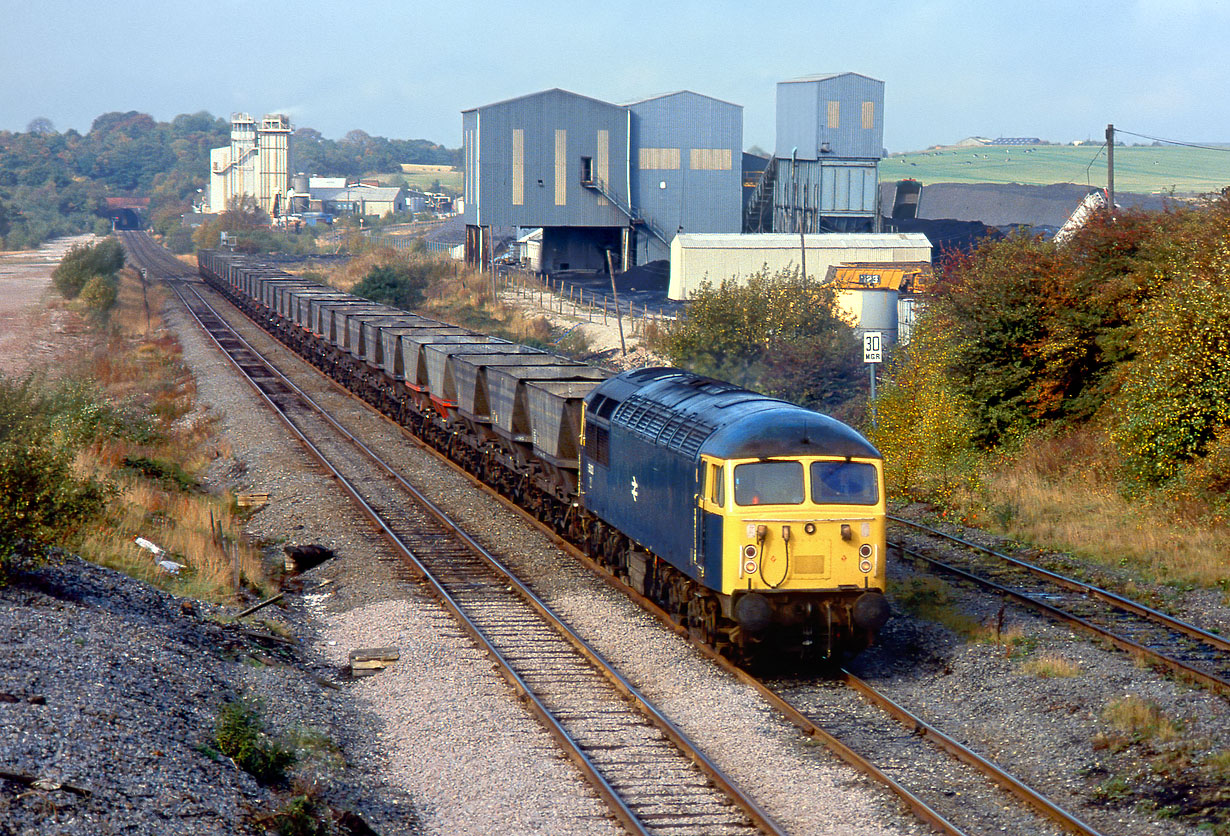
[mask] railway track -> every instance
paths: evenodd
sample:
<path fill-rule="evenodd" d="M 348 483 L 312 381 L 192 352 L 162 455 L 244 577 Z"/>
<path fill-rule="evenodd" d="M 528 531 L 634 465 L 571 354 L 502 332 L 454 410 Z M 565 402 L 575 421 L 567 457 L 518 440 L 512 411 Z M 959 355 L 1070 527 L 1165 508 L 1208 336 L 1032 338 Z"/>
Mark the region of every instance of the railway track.
<path fill-rule="evenodd" d="M 123 230 L 116 233 L 131 259 L 136 259 L 138 269 L 145 269 L 148 279 L 169 280 L 175 279 L 186 280 L 200 280 L 196 269 L 174 257 L 168 250 L 158 245 L 144 232 L 131 230 Z"/>
<path fill-rule="evenodd" d="M 767 700 L 808 733 L 822 741 L 841 756 L 893 787 L 920 817 L 945 833 L 1027 832 L 1036 836 L 1064 833 L 1098 836 L 1099 831 L 988 759 L 971 750 L 887 697 L 870 684 L 843 669 L 832 681 L 782 679 L 757 682 Z"/>
<path fill-rule="evenodd" d="M 782 830 L 643 696 L 552 612 L 492 554 L 450 521 L 447 515 L 311 401 L 301 389 L 264 362 L 189 283 L 171 282 L 192 315 L 322 465 L 327 468 L 456 618 L 472 639 L 489 653 L 499 669 L 630 833 L 779 834 Z M 171 264 L 151 261 L 148 269 L 174 271 Z"/>
<path fill-rule="evenodd" d="M 891 789 L 914 814 L 943 834 L 981 833 L 992 822 L 1002 822 L 1007 831 L 1019 827 L 1020 820 L 1002 812 L 1013 800 L 995 791 L 986 805 L 971 804 L 971 799 L 986 794 L 988 780 L 1022 803 L 1036 819 L 1029 832 L 1094 834 L 1098 832 L 997 767 L 944 735 L 845 671 L 837 684 L 802 681 L 761 682 L 700 645 L 698 649 L 756 690 L 787 719 L 849 763 Z M 143 235 L 133 248 L 154 277 L 176 278 L 191 272 Z M 387 537 L 401 540 L 411 554 L 441 546 L 445 537 L 438 533 L 397 535 L 396 529 L 384 528 Z M 470 592 L 494 586 L 491 580 L 469 575 L 469 567 L 457 579 L 457 610 L 461 610 Z M 561 674 L 552 667 L 567 653 L 553 649 L 547 657 L 547 678 L 574 684 L 593 680 L 593 673 Z M 497 631 L 502 642 L 524 633 L 527 622 L 514 617 L 506 621 L 497 615 L 492 623 L 512 628 Z M 768 829 L 729 829 L 713 820 L 697 821 L 698 832 L 776 832 Z M 549 535 L 561 546 L 588 563 L 586 556 L 531 516 L 521 512 L 528 521 Z M 652 611 L 657 611 L 664 624 L 687 637 L 665 613 L 624 586 L 613 582 Z M 520 682 L 506 674 L 520 693 L 528 694 L 538 678 L 532 673 Z M 538 711 L 552 732 L 551 707 L 545 704 Z M 446 549 L 455 552 L 452 560 L 462 560 L 465 549 L 454 544 Z M 657 777 L 646 785 L 661 788 L 672 785 Z M 584 714 L 561 708 L 564 717 L 581 718 Z M 700 790 L 701 784 L 694 778 L 681 786 Z M 397 528 L 405 528 L 394 512 L 388 517 Z M 936 774 L 945 774 L 944 787 L 937 786 Z M 492 655 L 500 654 L 499 644 L 491 644 Z M 499 496 L 471 477 L 476 486 Z M 490 606 L 480 602 L 476 605 L 480 612 Z M 562 733 L 568 733 L 564 724 L 556 719 Z M 609 798 L 614 810 L 619 803 Z"/>
<path fill-rule="evenodd" d="M 943 543 L 943 557 L 937 556 L 932 549 L 890 542 L 889 546 L 937 570 L 972 583 L 1109 642 L 1146 663 L 1221 694 L 1230 695 L 1230 640 L 1084 581 L 1068 577 L 1020 559 L 921 524 L 890 515 L 890 521 Z"/>

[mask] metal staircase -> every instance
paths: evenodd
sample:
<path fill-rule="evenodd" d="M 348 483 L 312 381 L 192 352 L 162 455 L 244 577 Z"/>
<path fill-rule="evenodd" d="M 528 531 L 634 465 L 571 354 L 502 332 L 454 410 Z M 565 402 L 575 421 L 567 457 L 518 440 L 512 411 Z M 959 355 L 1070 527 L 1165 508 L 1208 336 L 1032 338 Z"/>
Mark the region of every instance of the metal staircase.
<path fill-rule="evenodd" d="M 777 157 L 771 157 L 756 186 L 748 203 L 744 218 L 743 231 L 747 233 L 771 231 L 772 224 L 771 213 L 774 189 L 777 171 Z M 765 228 L 766 213 L 769 214 L 769 230 Z"/>
<path fill-rule="evenodd" d="M 669 247 L 670 243 L 665 234 L 651 219 L 643 216 L 636 207 L 624 202 L 611 191 L 600 177 L 581 180 L 581 185 L 596 191 L 629 218 L 630 222 L 635 226 L 643 226 L 665 245 Z"/>

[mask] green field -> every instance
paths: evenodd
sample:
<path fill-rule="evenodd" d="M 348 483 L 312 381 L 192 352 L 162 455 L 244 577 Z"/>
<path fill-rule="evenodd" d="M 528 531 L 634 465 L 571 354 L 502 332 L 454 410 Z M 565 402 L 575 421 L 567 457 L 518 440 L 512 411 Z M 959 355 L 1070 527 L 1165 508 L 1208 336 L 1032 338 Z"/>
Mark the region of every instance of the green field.
<path fill-rule="evenodd" d="M 377 177 L 382 184 L 404 184 L 409 188 L 421 191 L 430 191 L 433 183 L 437 180 L 443 190 L 455 195 L 461 194 L 463 183 L 463 174 L 459 169 L 445 172 L 406 173 L 401 171 L 371 174 L 366 176 Z"/>
<path fill-rule="evenodd" d="M 1106 154 L 1099 144 L 1078 146 L 999 146 L 941 149 L 892 155 L 881 161 L 880 180 L 887 181 L 911 178 L 924 183 L 1017 183 L 1031 185 L 1069 183 L 1106 187 Z M 1117 146 L 1114 151 L 1116 192 L 1198 194 L 1218 191 L 1230 184 L 1230 146 L 1221 151 L 1172 146 Z"/>

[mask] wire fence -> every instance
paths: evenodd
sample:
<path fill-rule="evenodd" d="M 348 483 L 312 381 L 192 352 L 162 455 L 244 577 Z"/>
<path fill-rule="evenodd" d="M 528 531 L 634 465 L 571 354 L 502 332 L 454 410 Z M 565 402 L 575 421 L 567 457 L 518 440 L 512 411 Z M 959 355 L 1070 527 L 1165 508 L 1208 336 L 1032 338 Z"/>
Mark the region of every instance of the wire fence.
<path fill-rule="evenodd" d="M 642 336 L 650 326 L 659 328 L 674 322 L 679 316 L 679 311 L 668 311 L 662 306 L 654 306 L 621 299 L 617 306 L 613 296 L 575 283 L 511 267 L 503 266 L 487 276 L 498 296 L 509 296 L 545 311 L 571 317 L 585 322 L 617 325 L 620 318 L 627 324 L 629 336 Z"/>

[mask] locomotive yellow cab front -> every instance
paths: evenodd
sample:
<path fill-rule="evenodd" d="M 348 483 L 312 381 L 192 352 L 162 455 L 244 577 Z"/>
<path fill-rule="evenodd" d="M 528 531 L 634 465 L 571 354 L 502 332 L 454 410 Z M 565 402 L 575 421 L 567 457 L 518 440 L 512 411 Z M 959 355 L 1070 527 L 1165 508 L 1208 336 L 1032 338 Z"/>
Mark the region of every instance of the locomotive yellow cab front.
<path fill-rule="evenodd" d="M 707 480 L 701 505 L 706 514 L 722 517 L 723 593 L 730 596 L 733 617 L 750 639 L 773 630 L 792 629 L 825 637 L 827 644 L 835 635 L 858 644 L 868 642 L 887 620 L 888 608 L 882 593 L 885 587 L 885 509 L 880 459 L 801 457 L 723 461 L 709 459 L 703 464 Z"/>

